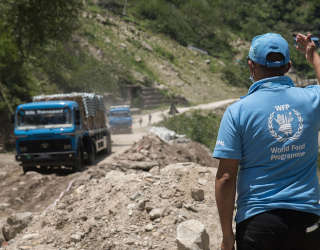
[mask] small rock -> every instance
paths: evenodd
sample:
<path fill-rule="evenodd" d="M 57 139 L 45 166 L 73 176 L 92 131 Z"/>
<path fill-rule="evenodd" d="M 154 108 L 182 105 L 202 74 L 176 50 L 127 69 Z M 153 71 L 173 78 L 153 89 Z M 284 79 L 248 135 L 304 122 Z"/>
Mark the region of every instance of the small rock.
<path fill-rule="evenodd" d="M 128 203 L 127 207 L 130 211 L 131 210 L 135 209 L 136 205 L 133 203 L 129 204 Z"/>
<path fill-rule="evenodd" d="M 145 204 L 145 208 L 148 213 L 150 213 L 150 212 L 153 208 L 152 204 L 150 203 L 152 202 L 146 202 Z"/>
<path fill-rule="evenodd" d="M 137 192 L 133 194 L 130 198 L 131 200 L 135 200 L 141 196 L 141 193 L 139 192 Z"/>
<path fill-rule="evenodd" d="M 197 201 L 203 201 L 204 199 L 204 190 L 202 189 L 197 188 L 193 188 L 191 191 L 191 195 L 194 200 Z"/>
<path fill-rule="evenodd" d="M 204 186 L 207 185 L 208 181 L 207 179 L 203 178 L 199 178 L 198 181 L 199 184 Z"/>
<path fill-rule="evenodd" d="M 187 204 L 183 204 L 183 205 L 186 209 L 194 212 L 198 212 L 198 210 L 191 205 L 193 204 L 191 204 L 185 203 Z"/>
<path fill-rule="evenodd" d="M 31 234 L 27 234 L 23 235 L 22 239 L 25 240 L 32 240 L 38 238 L 39 238 L 39 234 L 35 233 Z"/>
<path fill-rule="evenodd" d="M 124 43 L 121 43 L 120 46 L 121 48 L 126 49 L 127 47 L 128 46 Z"/>
<path fill-rule="evenodd" d="M 142 211 L 145 209 L 145 205 L 146 201 L 145 200 L 141 200 L 137 202 L 139 203 L 137 205 L 139 210 Z"/>
<path fill-rule="evenodd" d="M 161 217 L 163 213 L 164 210 L 160 208 L 154 208 L 156 209 L 152 209 L 149 214 L 152 221 L 153 220 L 154 220 Z"/>
<path fill-rule="evenodd" d="M 153 227 L 152 223 L 149 223 L 149 224 L 145 226 L 145 231 L 148 232 L 152 231 L 154 229 L 154 225 Z"/>
<path fill-rule="evenodd" d="M 107 183 L 105 187 L 105 191 L 106 193 L 110 193 L 111 192 L 113 187 L 112 184 L 108 183 Z"/>
<path fill-rule="evenodd" d="M 6 203 L 0 203 L 0 210 L 6 210 L 9 206 L 10 208 L 10 204 Z"/>
<path fill-rule="evenodd" d="M 154 166 L 156 167 L 151 168 L 149 172 L 154 175 L 156 175 L 160 174 L 160 167 L 158 166 Z M 154 158 L 153 158 L 151 159 L 156 159 Z"/>
<path fill-rule="evenodd" d="M 83 235 L 79 233 L 76 233 L 70 236 L 71 241 L 76 243 L 81 241 Z"/>
<path fill-rule="evenodd" d="M 178 200 L 178 201 L 175 202 L 175 207 L 180 209 L 181 208 L 183 207 L 183 202 Z"/>
<path fill-rule="evenodd" d="M 141 42 L 141 43 L 143 47 L 147 50 L 151 52 L 153 51 L 153 49 L 149 44 L 144 41 Z"/>
<path fill-rule="evenodd" d="M 135 57 L 135 61 L 139 63 L 143 61 L 142 60 L 141 57 L 137 56 Z"/>

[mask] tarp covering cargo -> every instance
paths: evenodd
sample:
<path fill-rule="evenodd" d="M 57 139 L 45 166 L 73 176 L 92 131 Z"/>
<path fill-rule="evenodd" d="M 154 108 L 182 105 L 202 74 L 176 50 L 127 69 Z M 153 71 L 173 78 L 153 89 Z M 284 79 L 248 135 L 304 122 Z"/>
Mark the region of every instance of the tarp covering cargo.
<path fill-rule="evenodd" d="M 87 129 L 97 129 L 106 127 L 106 118 L 105 111 L 106 113 L 105 107 L 102 96 L 92 93 L 79 93 L 73 92 L 75 93 L 61 94 L 45 95 L 33 96 L 33 102 L 57 100 L 76 101 L 80 108 L 81 114 L 83 118 L 83 126 Z"/>

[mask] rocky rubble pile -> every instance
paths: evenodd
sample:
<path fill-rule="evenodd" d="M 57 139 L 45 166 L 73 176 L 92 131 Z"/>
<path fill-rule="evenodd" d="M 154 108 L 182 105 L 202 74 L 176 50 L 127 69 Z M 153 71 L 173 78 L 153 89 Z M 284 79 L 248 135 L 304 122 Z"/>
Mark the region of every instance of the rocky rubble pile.
<path fill-rule="evenodd" d="M 180 249 L 218 249 L 221 239 L 218 215 L 214 199 L 214 179 L 216 172 L 215 164 L 207 150 L 197 143 L 191 142 L 183 144 L 167 143 L 155 136 L 146 136 L 110 164 L 89 169 L 75 181 L 70 184 L 68 189 L 56 205 L 40 214 L 33 214 L 33 220 L 25 230 L 8 243 L 5 249 L 64 250 L 110 249 L 115 250 Z M 189 237 L 190 232 L 193 237 Z"/>
<path fill-rule="evenodd" d="M 121 169 L 125 171 L 128 169 L 138 169 L 147 171 L 155 167 L 161 168 L 173 163 L 192 162 L 208 167 L 216 167 L 217 161 L 211 157 L 210 151 L 205 147 L 199 143 L 184 139 L 182 141 L 179 139 L 173 140 L 169 143 L 161 139 L 157 136 L 151 134 L 143 137 L 140 141 L 135 143 L 132 147 L 116 158 L 112 165 L 115 168 Z"/>

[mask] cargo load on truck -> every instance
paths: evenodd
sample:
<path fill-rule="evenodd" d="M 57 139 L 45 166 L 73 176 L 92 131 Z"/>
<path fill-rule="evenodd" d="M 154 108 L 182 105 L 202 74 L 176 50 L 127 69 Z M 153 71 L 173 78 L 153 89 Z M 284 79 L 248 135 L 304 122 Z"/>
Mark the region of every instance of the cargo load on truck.
<path fill-rule="evenodd" d="M 84 117 L 83 121 L 83 125 L 86 129 L 90 130 L 91 129 L 106 128 L 107 124 L 107 121 L 105 113 L 105 108 L 102 96 L 92 93 L 79 93 L 73 92 L 75 93 L 63 94 L 43 95 L 33 96 L 33 102 L 50 101 L 57 101 L 61 100 L 70 101 L 75 101 L 78 103 L 82 117 Z"/>

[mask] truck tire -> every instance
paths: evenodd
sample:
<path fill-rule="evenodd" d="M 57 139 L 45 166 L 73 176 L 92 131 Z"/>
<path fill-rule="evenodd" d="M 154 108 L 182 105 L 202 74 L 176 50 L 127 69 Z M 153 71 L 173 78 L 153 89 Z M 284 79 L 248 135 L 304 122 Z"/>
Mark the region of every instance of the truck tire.
<path fill-rule="evenodd" d="M 93 141 L 92 140 L 89 144 L 88 155 L 87 153 L 88 157 L 88 160 L 87 158 L 88 164 L 89 165 L 94 165 L 96 161 L 96 151 L 95 146 Z"/>
<path fill-rule="evenodd" d="M 30 170 L 32 169 L 32 166 L 24 165 L 22 165 L 23 174 L 25 174 Z"/>
<path fill-rule="evenodd" d="M 77 151 L 77 155 L 74 163 L 72 166 L 72 170 L 76 172 L 77 171 L 79 171 L 83 169 L 83 152 L 80 148 L 80 146 Z"/>
<path fill-rule="evenodd" d="M 107 147 L 106 151 L 107 155 L 110 155 L 112 152 L 112 143 L 111 136 L 109 133 L 107 136 Z"/>

